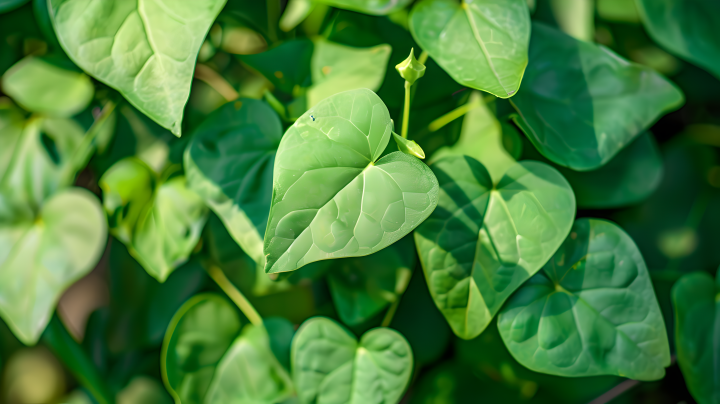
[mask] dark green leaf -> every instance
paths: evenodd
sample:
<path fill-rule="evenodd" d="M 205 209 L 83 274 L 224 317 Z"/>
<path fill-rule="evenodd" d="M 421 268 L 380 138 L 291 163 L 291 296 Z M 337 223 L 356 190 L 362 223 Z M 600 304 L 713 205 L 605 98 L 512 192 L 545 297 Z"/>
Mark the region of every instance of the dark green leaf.
<path fill-rule="evenodd" d="M 10 11 L 21 6 L 29 1 L 30 0 L 0 0 L 0 13 Z"/>
<path fill-rule="evenodd" d="M 578 219 L 568 237 L 549 263 L 509 300 L 498 317 L 498 327 L 505 344 L 518 362 L 535 371 L 569 377 L 601 375 L 616 375 L 638 380 L 659 380 L 665 375 L 665 367 L 670 366 L 670 352 L 662 314 L 653 290 L 649 274 L 641 255 L 631 238 L 615 224 L 600 219 Z"/>
<path fill-rule="evenodd" d="M 516 122 L 540 152 L 554 163 L 580 171 L 592 170 L 605 164 L 665 112 L 678 108 L 684 101 L 683 95 L 672 83 L 649 68 L 628 62 L 603 46 L 577 40 L 559 31 L 537 22 L 533 27 L 533 34 L 530 46 L 530 61 L 521 91 L 510 101 L 519 113 Z"/>
<path fill-rule="evenodd" d="M 569 233 L 575 213 L 575 199 L 569 184 L 555 169 L 542 163 L 531 161 L 520 162 L 510 167 L 502 178 L 494 184 L 484 166 L 472 157 L 446 157 L 430 166 L 440 182 L 440 199 L 437 210 L 415 231 L 415 239 L 430 291 L 438 307 L 445 316 L 456 335 L 465 339 L 474 338 L 482 332 L 510 295 L 545 264 Z"/>
<path fill-rule="evenodd" d="M 252 55 L 244 55 L 239 57 L 243 62 L 260 73 L 270 81 L 276 88 L 291 95 L 296 87 L 306 87 L 310 85 L 310 62 L 313 51 L 313 42 L 307 39 L 297 39 L 284 42 L 264 52 Z"/>
<path fill-rule="evenodd" d="M 293 271 L 308 263 L 324 259 L 367 255 L 379 251 L 403 237 L 430 215 L 437 202 L 437 181 L 428 167 L 416 158 L 400 152 L 392 153 L 378 160 L 389 140 L 393 124 L 385 106 L 376 94 L 366 88 L 337 94 L 324 100 L 304 114 L 287 132 L 281 142 L 275 162 L 273 198 L 265 238 L 264 251 L 267 258 L 266 273 Z"/>

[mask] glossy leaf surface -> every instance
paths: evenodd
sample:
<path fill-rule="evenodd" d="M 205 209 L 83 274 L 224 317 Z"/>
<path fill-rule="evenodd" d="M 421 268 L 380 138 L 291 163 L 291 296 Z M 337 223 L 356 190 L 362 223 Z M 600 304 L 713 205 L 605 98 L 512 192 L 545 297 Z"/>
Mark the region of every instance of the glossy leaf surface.
<path fill-rule="evenodd" d="M 186 187 L 185 176 L 175 177 L 159 185 L 154 173 L 146 164 L 135 158 L 129 158 L 117 163 L 102 176 L 100 185 L 105 195 L 104 206 L 109 218 L 111 232 L 125 243 L 133 256 L 141 263 L 150 275 L 163 282 L 176 267 L 186 261 L 198 241 L 207 216 L 207 210 L 201 197 Z"/>
<path fill-rule="evenodd" d="M 592 170 L 605 164 L 664 113 L 677 108 L 683 103 L 684 96 L 676 86 L 649 68 L 628 62 L 603 46 L 577 40 L 551 27 L 536 22 L 533 26 L 533 33 L 530 48 L 530 61 L 522 89 L 511 101 L 519 114 L 516 121 L 538 150 L 551 161 L 578 171 Z"/>
<path fill-rule="evenodd" d="M 534 371 L 568 377 L 577 377 L 599 375 L 616 375 L 638 380 L 657 380 L 664 376 L 666 367 L 670 365 L 670 352 L 662 314 L 653 290 L 649 274 L 641 255 L 632 239 L 617 225 L 603 220 L 583 218 L 576 221 L 569 236 L 550 261 L 509 300 L 498 318 L 498 328 L 507 347 L 518 362 Z"/>
<path fill-rule="evenodd" d="M 82 0 L 50 0 L 53 25 L 62 46 L 72 60 L 90 75 L 121 92 L 129 102 L 164 127 L 170 129 L 176 136 L 180 136 L 183 111 L 189 95 L 197 54 L 212 23 L 225 4 L 225 0 L 169 2 L 165 0 L 112 0 L 97 2 Z"/>
<path fill-rule="evenodd" d="M 635 0 L 644 25 L 651 37 L 669 51 L 707 70 L 720 79 L 720 44 L 717 40 L 717 28 L 720 23 L 720 3 L 713 0 Z"/>
<path fill-rule="evenodd" d="M 575 199 L 569 184 L 554 168 L 542 163 L 527 160 L 513 165 L 497 184 L 493 184 L 490 175 L 482 164 L 470 157 L 453 156 L 442 159 L 431 166 L 440 183 L 440 199 L 437 210 L 415 231 L 415 239 L 431 295 L 457 336 L 471 340 L 483 331 L 508 297 L 545 264 L 569 233 L 575 213 Z"/>
<path fill-rule="evenodd" d="M 501 98 L 511 97 L 518 91 L 528 60 L 528 49 L 531 27 L 528 6 L 524 0 L 463 0 L 459 2 L 455 0 L 423 0 L 415 5 L 410 16 L 410 28 L 414 39 L 443 69 L 459 83 L 465 86 L 488 92 Z"/>
<path fill-rule="evenodd" d="M 166 333 L 161 358 L 163 379 L 167 388 L 178 404 L 203 404 L 216 368 L 227 351 L 240 332 L 241 322 L 236 309 L 227 299 L 215 294 L 202 294 L 192 298 L 185 303 L 174 316 Z"/>
<path fill-rule="evenodd" d="M 28 57 L 17 63 L 3 75 L 2 80 L 3 91 L 10 96 L 19 104 L 29 111 L 59 117 L 70 117 L 83 110 L 90 102 L 94 93 L 94 87 L 89 77 L 83 73 L 64 69 L 37 57 Z"/>
<path fill-rule="evenodd" d="M 697 402 L 701 404 L 715 404 L 720 402 L 720 370 L 717 365 L 720 361 L 720 351 L 717 344 L 720 339 L 720 273 L 714 281 L 707 273 L 698 272 L 686 275 L 676 282 L 672 290 L 672 295 L 675 318 L 675 336 L 678 362 L 689 390 Z"/>
<path fill-rule="evenodd" d="M 196 131 L 185 153 L 185 165 L 188 187 L 202 197 L 205 202 L 222 220 L 231 235 L 247 254 L 264 268 L 263 241 L 272 194 L 272 171 L 278 146 L 282 135 L 282 125 L 276 113 L 265 102 L 249 99 L 242 99 L 225 105 L 208 117 Z"/>
<path fill-rule="evenodd" d="M 21 220 L 15 215 L 8 216 L 0 211 L 0 315 L 21 341 L 29 346 L 35 344 L 50 319 L 55 306 L 63 291 L 74 282 L 89 272 L 95 265 L 104 249 L 107 237 L 107 228 L 100 205 L 96 197 L 87 191 L 76 187 L 59 192 L 47 199 L 35 220 Z"/>
<path fill-rule="evenodd" d="M 375 328 L 365 333 L 359 341 L 345 329 L 334 321 L 323 317 L 316 317 L 305 321 L 296 334 L 292 346 L 292 359 L 293 379 L 301 403 L 350 403 L 355 404 L 372 402 L 395 403 L 399 401 L 409 381 L 413 365 L 412 352 L 405 338 L 394 330 L 387 328 Z"/>
<path fill-rule="evenodd" d="M 273 198 L 265 238 L 264 251 L 267 258 L 266 273 L 293 271 L 308 263 L 325 259 L 367 255 L 379 251 L 403 237 L 428 217 L 437 204 L 438 182 L 428 167 L 416 158 L 401 152 L 392 153 L 378 160 L 389 141 L 392 129 L 392 123 L 387 109 L 378 96 L 366 88 L 341 93 L 328 98 L 306 112 L 286 133 L 281 142 L 275 162 L 273 182 Z"/>

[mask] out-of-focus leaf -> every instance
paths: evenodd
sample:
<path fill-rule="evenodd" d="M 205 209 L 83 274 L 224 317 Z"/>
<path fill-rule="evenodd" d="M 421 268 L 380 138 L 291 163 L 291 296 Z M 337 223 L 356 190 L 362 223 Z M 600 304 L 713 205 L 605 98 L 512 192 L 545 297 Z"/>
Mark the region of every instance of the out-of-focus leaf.
<path fill-rule="evenodd" d="M 459 3 L 454 0 L 423 0 L 415 5 L 410 16 L 410 29 L 414 38 L 420 45 L 440 66 L 462 85 L 489 92 L 501 98 L 511 97 L 517 92 L 528 62 L 528 45 L 530 38 L 530 14 L 525 0 L 464 0 Z"/>
<path fill-rule="evenodd" d="M 3 146 L 0 150 L 0 180 L 4 177 L 6 171 L 10 165 L 15 153 L 16 146 L 22 137 L 24 125 L 24 120 L 20 111 L 10 105 L 0 105 L 0 142 Z"/>
<path fill-rule="evenodd" d="M 525 161 L 513 165 L 497 183 L 493 183 L 488 172 L 482 164 L 470 157 L 446 157 L 431 166 L 440 183 L 440 199 L 437 210 L 415 232 L 415 240 L 431 294 L 436 304 L 458 337 L 472 339 L 481 333 L 511 294 L 542 267 L 562 243 L 570 230 L 575 212 L 575 199 L 569 184 L 556 170 L 544 163 Z"/>
<path fill-rule="evenodd" d="M 530 46 L 530 61 L 521 91 L 510 101 L 519 113 L 515 121 L 540 152 L 554 163 L 580 171 L 592 170 L 605 164 L 664 113 L 677 108 L 683 103 L 683 95 L 677 87 L 666 79 L 648 68 L 628 62 L 603 46 L 577 40 L 559 31 L 537 22 L 533 27 L 533 34 Z"/>
<path fill-rule="evenodd" d="M 249 324 L 244 327 L 241 335 L 234 341 L 218 364 L 211 384 L 205 398 L 205 403 L 278 403 L 289 397 L 293 392 L 292 381 L 289 374 L 281 365 L 275 357 L 271 349 L 268 334 L 264 327 L 259 327 Z"/>
<path fill-rule="evenodd" d="M 498 329 L 508 349 L 520 363 L 534 371 L 569 377 L 604 375 L 616 375 L 639 380 L 659 380 L 666 374 L 664 368 L 670 365 L 670 351 L 663 318 L 643 259 L 631 238 L 615 224 L 600 219 L 578 219 L 569 236 L 551 260 L 509 300 L 498 317 Z"/>
<path fill-rule="evenodd" d="M 130 252 L 143 266 L 150 275 L 163 282 L 176 267 L 186 261 L 199 240 L 201 231 L 207 218 L 207 210 L 200 196 L 186 187 L 184 176 L 175 177 L 163 183 L 159 183 L 155 173 L 143 162 L 134 158 L 128 158 L 117 163 L 106 172 L 100 180 L 100 185 L 105 195 L 104 206 L 108 216 L 111 232 L 127 245 Z"/>
<path fill-rule="evenodd" d="M 172 7 L 163 1 L 129 2 L 122 0 L 111 0 L 89 3 L 83 0 L 50 0 L 51 16 L 59 41 L 71 59 L 92 76 L 118 90 L 136 107 L 164 127 L 170 129 L 176 136 L 180 136 L 183 110 L 188 98 L 197 55 L 209 28 L 227 0 L 172 3 Z"/>
<path fill-rule="evenodd" d="M 404 8 L 412 2 L 412 0 L 311 0 L 316 3 L 325 4 L 333 7 L 374 15 L 386 15 Z"/>
<path fill-rule="evenodd" d="M 163 387 L 157 380 L 146 376 L 138 376 L 133 379 L 126 387 L 117 394 L 116 401 L 117 404 L 172 404 L 172 401 Z"/>
<path fill-rule="evenodd" d="M 0 13 L 2 13 L 10 11 L 21 6 L 29 1 L 30 0 L 0 0 Z"/>
<path fill-rule="evenodd" d="M 550 5 L 554 16 L 558 24 L 562 31 L 577 39 L 585 41 L 593 41 L 595 32 L 594 18 L 595 16 L 595 0 L 550 0 Z"/>
<path fill-rule="evenodd" d="M 293 379 L 301 403 L 329 402 L 356 403 L 377 402 L 394 403 L 399 401 L 409 382 L 413 367 L 413 360 L 411 348 L 403 336 L 390 328 L 376 328 L 365 333 L 359 341 L 338 323 L 325 317 L 315 317 L 306 321 L 297 332 L 292 345 L 292 359 Z"/>
<path fill-rule="evenodd" d="M 328 281 L 333 300 L 340 319 L 345 323 L 351 326 L 359 325 L 370 319 L 392 303 L 400 299 L 408 284 L 414 268 L 416 259 L 416 254 L 411 235 L 407 236 L 390 246 L 366 257 L 349 258 L 338 260 L 329 268 Z"/>
<path fill-rule="evenodd" d="M 308 263 L 325 259 L 368 255 L 384 248 L 406 235 L 431 214 L 437 203 L 437 180 L 427 166 L 416 158 L 401 152 L 392 153 L 378 160 L 388 143 L 392 129 L 392 122 L 387 109 L 377 95 L 368 89 L 360 89 L 337 94 L 324 100 L 304 114 L 287 132 L 280 144 L 274 170 L 273 198 L 265 238 L 264 251 L 267 257 L 266 272 L 271 273 L 293 271 Z"/>
<path fill-rule="evenodd" d="M 246 55 L 240 56 L 240 60 L 263 75 L 266 78 L 278 89 L 291 95 L 295 86 L 306 87 L 310 85 L 310 62 L 313 51 L 313 42 L 307 39 L 296 39 L 294 40 L 286 41 L 264 52 L 252 55 Z"/>
<path fill-rule="evenodd" d="M 597 0 L 597 14 L 603 19 L 610 21 L 633 23 L 640 23 L 640 17 L 638 9 L 634 0 Z"/>
<path fill-rule="evenodd" d="M 661 45 L 674 54 L 692 62 L 707 70 L 720 80 L 720 44 L 717 40 L 717 28 L 720 23 L 720 3 L 714 0 L 636 0 L 637 5 L 644 25 L 651 37 Z"/>
<path fill-rule="evenodd" d="M 290 371 L 290 356 L 292 340 L 295 333 L 295 327 L 291 322 L 281 317 L 272 317 L 262 320 L 267 330 L 269 338 L 270 347 L 276 359 L 286 370 Z"/>
<path fill-rule="evenodd" d="M 2 87 L 4 92 L 10 96 L 22 107 L 32 112 L 60 117 L 70 117 L 85 109 L 94 96 L 94 87 L 89 77 L 85 73 L 68 70 L 37 57 L 27 57 L 10 68 L 2 77 Z"/>
<path fill-rule="evenodd" d="M 164 383 L 176 402 L 184 404 L 203 404 L 217 366 L 241 330 L 241 322 L 236 309 L 227 299 L 215 294 L 204 294 L 195 296 L 186 302 L 174 316 L 166 333 L 161 358 L 161 364 Z"/>
<path fill-rule="evenodd" d="M 720 351 L 716 348 L 720 338 L 720 270 L 714 282 L 710 274 L 699 272 L 685 275 L 673 285 L 672 296 L 675 315 L 675 333 L 678 362 L 689 390 L 697 402 L 701 404 L 714 404 L 720 402 L 720 386 L 717 382 L 720 377 L 720 370 L 717 366 L 720 361 Z"/>
<path fill-rule="evenodd" d="M 80 188 L 72 188 L 57 193 L 45 201 L 38 215 L 34 220 L 21 220 L 15 215 L 6 216 L 4 212 L 0 212 L 0 315 L 21 341 L 29 345 L 35 344 L 46 325 L 61 294 L 67 287 L 86 274 L 95 266 L 105 246 L 107 230 L 101 207 L 95 196 Z"/>

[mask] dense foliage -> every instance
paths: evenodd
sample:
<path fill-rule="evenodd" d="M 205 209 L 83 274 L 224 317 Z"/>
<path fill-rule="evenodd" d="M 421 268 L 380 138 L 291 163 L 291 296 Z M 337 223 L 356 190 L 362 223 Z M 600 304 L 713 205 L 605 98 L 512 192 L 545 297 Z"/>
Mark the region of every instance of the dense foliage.
<path fill-rule="evenodd" d="M 0 0 L 0 323 L 1 403 L 497 403 L 720 403 L 720 153 L 720 1 L 705 0 Z"/>

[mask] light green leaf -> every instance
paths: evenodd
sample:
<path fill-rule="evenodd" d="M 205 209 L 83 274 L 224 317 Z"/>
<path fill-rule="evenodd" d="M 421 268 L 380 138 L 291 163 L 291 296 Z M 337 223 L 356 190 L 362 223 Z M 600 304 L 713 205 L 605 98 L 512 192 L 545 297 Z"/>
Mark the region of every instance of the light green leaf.
<path fill-rule="evenodd" d="M 257 262 L 262 272 L 264 265 L 263 242 L 272 194 L 272 171 L 276 153 L 282 136 L 282 125 L 276 113 L 265 102 L 249 99 L 241 99 L 225 105 L 212 114 L 199 126 L 185 152 L 184 158 L 188 187 L 202 197 L 205 202 L 221 219 L 231 235 L 247 254 Z"/>
<path fill-rule="evenodd" d="M 162 385 L 155 379 L 145 376 L 135 376 L 124 389 L 118 392 L 116 400 L 117 404 L 171 404 L 172 402 Z"/>
<path fill-rule="evenodd" d="M 509 300 L 498 317 L 498 327 L 505 344 L 516 360 L 533 371 L 568 377 L 578 377 L 598 375 L 616 375 L 638 380 L 659 380 L 665 375 L 665 367 L 670 366 L 670 352 L 662 314 L 647 269 L 640 253 L 632 239 L 617 225 L 603 220 L 583 218 L 576 221 L 569 236 L 551 260 Z"/>
<path fill-rule="evenodd" d="M 60 117 L 70 117 L 85 109 L 94 96 L 94 87 L 89 77 L 85 73 L 68 70 L 37 57 L 26 57 L 8 70 L 2 77 L 2 90 L 24 108 L 32 112 Z"/>
<path fill-rule="evenodd" d="M 186 187 L 184 176 L 175 177 L 163 183 L 159 183 L 155 173 L 145 163 L 135 158 L 127 158 L 116 163 L 104 174 L 99 183 L 105 195 L 104 204 L 112 233 L 127 245 L 130 252 L 143 266 L 150 275 L 162 283 L 176 267 L 185 262 L 199 240 L 201 232 L 207 217 L 207 210 L 200 196 Z"/>
<path fill-rule="evenodd" d="M 642 21 L 650 36 L 661 45 L 674 54 L 700 66 L 713 74 L 720 79 L 720 43 L 717 39 L 717 28 L 720 23 L 720 4 L 715 0 L 636 0 Z"/>
<path fill-rule="evenodd" d="M 511 97 L 518 91 L 528 60 L 528 45 L 530 38 L 530 16 L 526 0 L 435 0 L 422 0 L 413 7 L 410 17 L 410 29 L 414 39 L 453 79 L 465 86 L 488 92 L 501 98 Z"/>
<path fill-rule="evenodd" d="M 523 161 L 510 167 L 500 181 L 494 184 L 485 167 L 476 160 L 466 157 L 446 157 L 430 166 L 440 182 L 440 199 L 437 209 L 415 232 L 415 239 L 431 295 L 456 335 L 464 339 L 472 339 L 481 333 L 511 294 L 542 267 L 562 243 L 570 230 L 575 213 L 575 199 L 569 184 L 556 170 L 545 164 L 532 161 Z"/>
<path fill-rule="evenodd" d="M 348 258 L 335 261 L 329 269 L 328 282 L 335 307 L 341 320 L 350 326 L 359 325 L 375 316 L 392 303 L 396 302 L 400 298 L 407 287 L 415 265 L 416 255 L 411 236 L 407 236 L 390 246 L 366 257 Z"/>
<path fill-rule="evenodd" d="M 94 267 L 105 247 L 107 236 L 107 229 L 100 204 L 96 197 L 84 189 L 71 188 L 55 194 L 45 201 L 37 217 L 33 220 L 18 220 L 17 216 L 8 217 L 0 215 L 0 315 L 18 338 L 27 345 L 35 344 L 48 322 L 58 300 L 65 289 L 90 271 Z"/>
<path fill-rule="evenodd" d="M 412 2 L 412 0 L 313 0 L 315 3 L 324 4 L 334 7 L 372 15 L 387 15 L 404 8 Z"/>
<path fill-rule="evenodd" d="M 720 370 L 717 365 L 720 361 L 720 350 L 717 345 L 720 340 L 720 270 L 715 280 L 706 273 L 698 272 L 685 275 L 675 283 L 672 289 L 672 295 L 675 317 L 675 336 L 678 362 L 688 388 L 695 399 L 699 404 L 720 404 Z"/>
<path fill-rule="evenodd" d="M 355 337 L 335 321 L 322 317 L 315 317 L 306 321 L 296 333 L 292 346 L 292 357 L 293 379 L 301 403 L 347 403 L 354 404 L 374 402 L 389 403 L 398 403 L 409 382 L 413 367 L 413 359 L 410 346 L 402 335 L 390 328 L 376 328 L 366 332 L 358 343 Z"/>
<path fill-rule="evenodd" d="M 107 0 L 98 2 L 86 0 L 49 0 L 52 21 L 60 43 L 70 58 L 90 75 L 121 92 L 130 103 L 164 127 L 170 129 L 175 135 L 180 136 L 183 110 L 188 99 L 197 55 L 209 28 L 227 0 L 220 0 L 169 2 L 165 0 Z"/>
<path fill-rule="evenodd" d="M 267 261 L 265 269 L 269 273 L 293 271 L 310 262 L 326 259 L 368 255 L 384 248 L 406 235 L 429 216 L 437 204 L 438 182 L 428 167 L 416 158 L 401 152 L 394 152 L 378 160 L 388 143 L 392 129 L 392 122 L 386 107 L 375 93 L 364 88 L 337 94 L 324 100 L 308 111 L 289 128 L 281 142 L 275 162 L 273 186 L 273 197 L 264 244 Z"/>
<path fill-rule="evenodd" d="M 577 40 L 561 32 L 537 22 L 533 27 L 533 34 L 530 46 L 530 61 L 522 90 L 510 101 L 519 113 L 516 122 L 540 152 L 551 161 L 578 171 L 592 170 L 605 164 L 664 113 L 677 108 L 683 103 L 684 96 L 675 85 L 649 68 L 628 62 L 603 46 Z"/>
<path fill-rule="evenodd" d="M 205 399 L 206 403 L 246 404 L 255 403 L 277 403 L 289 397 L 293 392 L 292 380 L 287 372 L 280 364 L 271 351 L 268 333 L 264 327 L 258 327 L 251 325 L 245 325 L 241 335 L 232 344 L 218 365 Z"/>
<path fill-rule="evenodd" d="M 178 404 L 205 404 L 205 397 L 210 387 L 215 370 L 228 349 L 240 332 L 241 324 L 236 308 L 225 298 L 216 294 L 202 294 L 191 298 L 177 311 L 166 332 L 161 355 L 161 367 L 164 384 Z"/>
<path fill-rule="evenodd" d="M 356 48 L 334 43 L 318 37 L 314 41 L 314 49 L 311 60 L 311 73 L 312 85 L 307 92 L 307 105 L 309 109 L 328 97 L 345 91 L 365 88 L 375 91 L 379 89 L 385 76 L 387 65 L 392 49 L 387 43 L 369 48 Z"/>
<path fill-rule="evenodd" d="M 0 105 L 0 142 L 3 146 L 0 150 L 0 180 L 4 177 L 5 173 L 8 168 L 15 153 L 15 148 L 22 136 L 24 125 L 24 120 L 21 112 L 11 105 Z"/>

